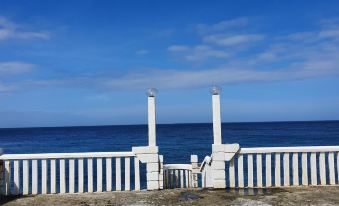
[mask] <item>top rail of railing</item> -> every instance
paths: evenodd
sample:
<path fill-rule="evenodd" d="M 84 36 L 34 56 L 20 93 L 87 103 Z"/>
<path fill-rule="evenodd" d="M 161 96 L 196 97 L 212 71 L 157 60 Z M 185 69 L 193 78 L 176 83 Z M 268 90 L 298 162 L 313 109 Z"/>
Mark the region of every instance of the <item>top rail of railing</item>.
<path fill-rule="evenodd" d="M 241 148 L 239 152 L 241 154 L 251 154 L 270 153 L 294 153 L 313 152 L 339 152 L 339 146 L 300 146 L 296 147 L 266 147 L 246 148 Z"/>
<path fill-rule="evenodd" d="M 189 164 L 167 164 L 163 166 L 163 169 L 166 170 L 192 170 L 192 166 Z"/>
<path fill-rule="evenodd" d="M 88 158 L 102 158 L 123 157 L 133 157 L 136 155 L 132 152 L 85 152 L 83 153 L 53 153 L 33 154 L 5 154 L 0 156 L 0 160 L 28 160 L 47 159 L 57 159 Z"/>

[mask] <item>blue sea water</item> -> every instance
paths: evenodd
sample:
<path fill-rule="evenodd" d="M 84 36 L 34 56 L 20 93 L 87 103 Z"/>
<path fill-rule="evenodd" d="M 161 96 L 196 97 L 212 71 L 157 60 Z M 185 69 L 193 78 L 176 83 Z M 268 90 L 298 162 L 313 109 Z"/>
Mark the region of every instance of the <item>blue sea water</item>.
<path fill-rule="evenodd" d="M 127 125 L 125 126 L 104 126 L 82 127 L 30 128 L 0 129 L 0 146 L 7 154 L 30 153 L 81 152 L 130 151 L 133 146 L 146 146 L 148 142 L 147 135 L 147 125 Z M 223 143 L 238 143 L 243 147 L 291 146 L 312 146 L 339 145 L 339 121 L 312 121 L 307 122 L 275 122 L 253 123 L 222 123 L 222 135 Z M 157 144 L 160 150 L 160 154 L 164 154 L 164 163 L 189 163 L 191 154 L 196 154 L 199 158 L 199 163 L 207 155 L 211 155 L 211 146 L 213 139 L 213 133 L 212 124 L 166 124 L 162 125 L 157 125 Z M 145 188 L 145 177 L 141 177 L 141 183 L 143 188 Z M 146 168 L 141 168 L 142 174 Z"/>
<path fill-rule="evenodd" d="M 147 125 L 127 125 L 125 126 L 104 126 L 82 127 L 30 128 L 0 129 L 0 146 L 6 154 L 19 153 L 74 152 L 128 151 L 131 151 L 131 147 L 136 146 L 144 146 L 148 144 L 147 133 Z M 222 138 L 224 143 L 238 143 L 243 147 L 286 146 L 338 145 L 339 145 L 339 121 L 311 121 L 307 122 L 275 122 L 253 123 L 222 123 Z M 213 133 L 212 124 L 164 124 L 162 125 L 157 125 L 157 144 L 160 150 L 160 153 L 164 155 L 165 163 L 188 163 L 190 159 L 190 154 L 197 154 L 200 160 L 211 153 L 211 146 L 213 139 Z"/>

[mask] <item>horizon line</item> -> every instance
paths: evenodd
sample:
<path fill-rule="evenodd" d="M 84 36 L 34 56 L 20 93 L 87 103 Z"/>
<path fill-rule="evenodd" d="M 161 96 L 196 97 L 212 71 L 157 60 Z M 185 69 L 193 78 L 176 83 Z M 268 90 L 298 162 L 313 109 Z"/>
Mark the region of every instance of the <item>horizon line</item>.
<path fill-rule="evenodd" d="M 30 129 L 49 128 L 66 128 L 85 127 L 105 127 L 124 126 L 146 126 L 149 124 L 116 124 L 108 125 L 110 124 L 105 124 L 103 125 L 82 125 L 62 126 L 42 126 L 22 127 L 0 127 L 0 130 L 7 129 Z M 286 120 L 266 121 L 242 121 L 226 122 L 222 122 L 222 124 L 233 124 L 252 123 L 278 123 L 307 122 L 334 122 L 339 121 L 339 119 L 335 119 L 331 120 Z M 211 122 L 199 122 L 201 123 L 193 122 L 189 122 L 185 123 L 158 123 L 155 125 L 177 125 L 196 124 L 214 124 Z"/>

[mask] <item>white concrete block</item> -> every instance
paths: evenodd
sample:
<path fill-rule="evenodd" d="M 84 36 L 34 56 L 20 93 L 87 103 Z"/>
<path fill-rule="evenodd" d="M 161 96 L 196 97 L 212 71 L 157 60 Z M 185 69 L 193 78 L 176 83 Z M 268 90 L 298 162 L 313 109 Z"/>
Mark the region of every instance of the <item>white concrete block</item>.
<path fill-rule="evenodd" d="M 150 172 L 158 172 L 159 170 L 159 164 L 157 163 L 147 163 L 146 166 L 147 173 Z"/>
<path fill-rule="evenodd" d="M 155 190 L 159 189 L 159 181 L 147 181 L 147 190 Z"/>
<path fill-rule="evenodd" d="M 159 173 L 157 172 L 147 172 L 146 176 L 147 174 L 147 181 L 158 181 L 159 179 Z"/>
<path fill-rule="evenodd" d="M 197 163 L 198 161 L 198 156 L 196 155 L 191 155 L 191 163 Z"/>
<path fill-rule="evenodd" d="M 225 159 L 225 155 L 224 154 L 226 153 L 222 152 L 215 152 L 217 153 L 213 153 L 212 156 L 213 161 L 224 161 Z"/>
<path fill-rule="evenodd" d="M 137 155 L 139 159 L 142 163 L 157 163 L 159 162 L 159 158 L 158 154 L 139 154 Z"/>
<path fill-rule="evenodd" d="M 223 144 L 212 144 L 212 150 L 213 154 L 215 152 L 224 152 L 225 150 L 225 145 Z"/>
<path fill-rule="evenodd" d="M 238 152 L 240 148 L 239 144 L 227 144 L 223 145 L 225 146 L 225 152 L 230 153 L 234 153 Z"/>
<path fill-rule="evenodd" d="M 225 180 L 226 174 L 225 175 L 225 170 L 212 170 L 213 175 L 213 179 L 216 180 Z"/>
<path fill-rule="evenodd" d="M 213 183 L 213 187 L 216 188 L 226 188 L 226 181 L 224 180 L 214 180 Z"/>
<path fill-rule="evenodd" d="M 158 153 L 159 151 L 158 147 L 156 146 L 144 146 L 142 147 L 132 147 L 132 152 L 135 154 L 151 154 Z"/>
<path fill-rule="evenodd" d="M 215 169 L 225 170 L 225 161 L 213 161 L 212 164 L 212 168 Z"/>

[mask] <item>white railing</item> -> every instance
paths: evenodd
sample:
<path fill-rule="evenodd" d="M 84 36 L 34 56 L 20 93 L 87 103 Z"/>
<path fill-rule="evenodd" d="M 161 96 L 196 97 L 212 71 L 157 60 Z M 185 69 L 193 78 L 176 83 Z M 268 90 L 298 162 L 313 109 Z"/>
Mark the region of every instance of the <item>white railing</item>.
<path fill-rule="evenodd" d="M 339 181 L 339 146 L 307 146 L 305 147 L 272 147 L 250 148 L 242 148 L 228 164 L 226 164 L 226 179 L 228 178 L 229 185 L 227 186 L 232 188 L 236 187 L 241 188 L 246 187 L 250 188 L 273 187 L 304 186 L 310 185 L 314 186 L 319 185 L 336 185 Z"/>
<path fill-rule="evenodd" d="M 4 188 L 1 188 L 4 195 L 31 194 L 66 193 L 100 192 L 105 191 L 121 191 L 124 184 L 124 190 L 131 190 L 131 176 L 134 176 L 134 190 L 140 190 L 140 180 L 139 159 L 135 156 L 133 152 L 90 152 L 88 153 L 58 153 L 36 154 L 5 154 L 0 157 L 0 161 L 4 161 L 5 169 Z M 131 159 L 134 159 L 134 175 L 131 175 Z M 124 169 L 124 181 L 122 185 L 122 165 Z M 113 184 L 113 175 L 115 175 L 115 186 Z M 115 166 L 115 171 L 111 171 L 114 164 Z M 115 158 L 115 164 L 111 160 Z M 124 164 L 120 163 L 123 158 Z"/>
<path fill-rule="evenodd" d="M 163 166 L 164 174 L 164 187 L 165 189 L 178 188 L 188 188 L 192 187 L 192 181 L 193 177 L 192 170 L 192 165 L 188 164 L 167 164 Z"/>

